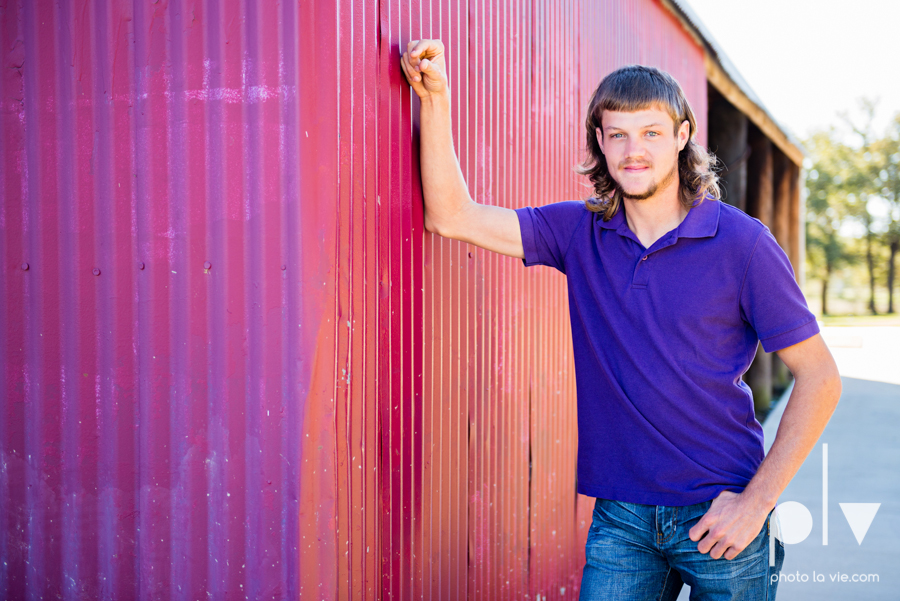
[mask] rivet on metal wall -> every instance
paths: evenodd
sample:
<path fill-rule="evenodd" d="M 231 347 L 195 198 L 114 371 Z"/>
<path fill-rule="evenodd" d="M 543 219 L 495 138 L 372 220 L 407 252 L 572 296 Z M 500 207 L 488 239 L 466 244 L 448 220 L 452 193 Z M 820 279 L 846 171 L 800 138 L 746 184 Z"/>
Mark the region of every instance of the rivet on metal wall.
<path fill-rule="evenodd" d="M 100 274 L 101 273 L 99 268 L 94 268 L 92 272 L 94 276 L 99 276 Z"/>
<path fill-rule="evenodd" d="M 286 270 L 286 265 L 284 264 L 281 265 L 281 270 L 284 271 Z"/>
<path fill-rule="evenodd" d="M 25 271 L 29 270 L 30 267 L 28 263 L 26 262 L 25 262 L 21 264 L 21 269 Z"/>
<path fill-rule="evenodd" d="M 145 265 L 144 262 L 139 262 L 138 261 L 137 266 L 139 270 L 143 270 L 145 269 Z"/>
<path fill-rule="evenodd" d="M 469 252 L 468 255 L 469 258 L 472 258 L 473 256 L 471 252 Z"/>
<path fill-rule="evenodd" d="M 211 269 L 211 262 L 207 261 L 205 261 L 203 265 L 204 269 L 207 270 Z"/>

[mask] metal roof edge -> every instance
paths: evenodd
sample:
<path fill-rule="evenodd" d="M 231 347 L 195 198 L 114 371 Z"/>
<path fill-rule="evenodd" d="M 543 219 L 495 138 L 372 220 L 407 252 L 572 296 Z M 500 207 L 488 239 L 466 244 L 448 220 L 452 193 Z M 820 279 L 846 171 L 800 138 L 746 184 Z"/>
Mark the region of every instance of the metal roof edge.
<path fill-rule="evenodd" d="M 765 107 L 760 99 L 727 56 L 686 0 L 661 0 L 662 5 L 675 15 L 685 28 L 705 51 L 705 68 L 708 82 L 714 87 L 730 102 L 741 111 L 783 152 L 797 165 L 801 165 L 806 154 L 803 145 L 789 129 L 778 122 Z"/>

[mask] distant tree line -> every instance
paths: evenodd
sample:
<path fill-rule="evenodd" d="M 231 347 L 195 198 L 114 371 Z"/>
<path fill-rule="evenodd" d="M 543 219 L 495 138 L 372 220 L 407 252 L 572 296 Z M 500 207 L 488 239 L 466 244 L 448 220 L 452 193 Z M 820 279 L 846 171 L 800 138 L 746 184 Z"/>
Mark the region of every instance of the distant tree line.
<path fill-rule="evenodd" d="M 863 268 L 868 276 L 867 307 L 870 314 L 878 314 L 881 308 L 876 301 L 876 288 L 882 281 L 887 287 L 887 313 L 895 313 L 896 262 L 900 246 L 900 113 L 896 114 L 884 132 L 876 133 L 872 125 L 875 113 L 875 102 L 861 99 L 862 124 L 855 122 L 846 115 L 841 116 L 851 133 L 848 137 L 835 128 L 815 133 L 804 143 L 810 155 L 806 180 L 807 194 L 807 213 L 806 234 L 808 277 L 821 281 L 822 314 L 828 315 L 829 286 L 838 271 L 848 267 Z"/>

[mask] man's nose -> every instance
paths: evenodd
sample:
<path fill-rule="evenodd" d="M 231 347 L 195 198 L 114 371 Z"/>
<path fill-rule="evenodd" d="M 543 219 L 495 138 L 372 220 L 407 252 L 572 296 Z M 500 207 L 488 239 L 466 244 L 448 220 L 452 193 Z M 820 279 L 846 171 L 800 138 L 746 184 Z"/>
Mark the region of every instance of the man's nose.
<path fill-rule="evenodd" d="M 643 157 L 646 153 L 646 148 L 642 139 L 631 137 L 626 141 L 626 158 L 638 158 Z"/>

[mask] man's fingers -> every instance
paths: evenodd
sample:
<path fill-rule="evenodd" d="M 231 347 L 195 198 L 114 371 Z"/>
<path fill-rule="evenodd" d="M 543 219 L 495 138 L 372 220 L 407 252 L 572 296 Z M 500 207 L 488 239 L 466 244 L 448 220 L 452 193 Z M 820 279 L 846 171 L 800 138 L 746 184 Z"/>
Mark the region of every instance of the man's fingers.
<path fill-rule="evenodd" d="M 709 556 L 713 559 L 720 559 L 724 555 L 726 551 L 729 547 L 728 543 L 724 541 L 719 541 L 709 552 Z"/>
<path fill-rule="evenodd" d="M 444 73 L 444 45 L 438 40 L 411 40 L 407 45 L 407 51 L 401 54 L 401 66 L 408 82 L 421 98 L 433 93 L 440 92 L 446 88 L 446 77 Z"/>
<path fill-rule="evenodd" d="M 401 67 L 404 73 L 408 80 L 412 81 L 413 78 L 410 75 L 409 67 L 407 65 L 406 55 L 404 54 L 401 58 Z"/>
<path fill-rule="evenodd" d="M 723 558 L 727 560 L 732 560 L 738 556 L 746 547 L 748 543 L 741 543 L 732 539 L 722 539 L 717 543 L 709 553 L 710 557 L 716 559 Z"/>
<path fill-rule="evenodd" d="M 689 531 L 691 540 L 695 541 L 699 541 L 698 547 L 698 551 L 704 554 L 710 552 L 718 543 L 719 545 L 724 534 L 721 529 L 714 526 L 709 526 L 704 521 L 705 517 Z"/>
<path fill-rule="evenodd" d="M 689 536 L 691 540 L 695 542 L 700 541 L 703 536 L 708 530 L 709 528 L 707 524 L 706 515 L 702 519 L 689 530 Z"/>
<path fill-rule="evenodd" d="M 411 56 L 415 57 L 419 57 L 430 45 L 430 40 L 416 40 L 415 44 L 410 52 Z"/>
<path fill-rule="evenodd" d="M 699 542 L 698 547 L 698 551 L 703 554 L 710 553 L 716 546 L 721 544 L 721 541 L 712 535 L 711 531 Z M 724 551 L 724 548 L 721 550 Z"/>
<path fill-rule="evenodd" d="M 406 56 L 401 58 L 401 66 L 410 84 L 414 83 L 419 81 L 420 74 L 410 67 L 406 58 Z"/>
<path fill-rule="evenodd" d="M 444 51 L 443 44 L 438 40 L 429 40 L 414 40 L 415 44 L 409 52 L 412 60 L 412 65 L 415 66 L 418 61 L 425 58 L 432 58 Z"/>

